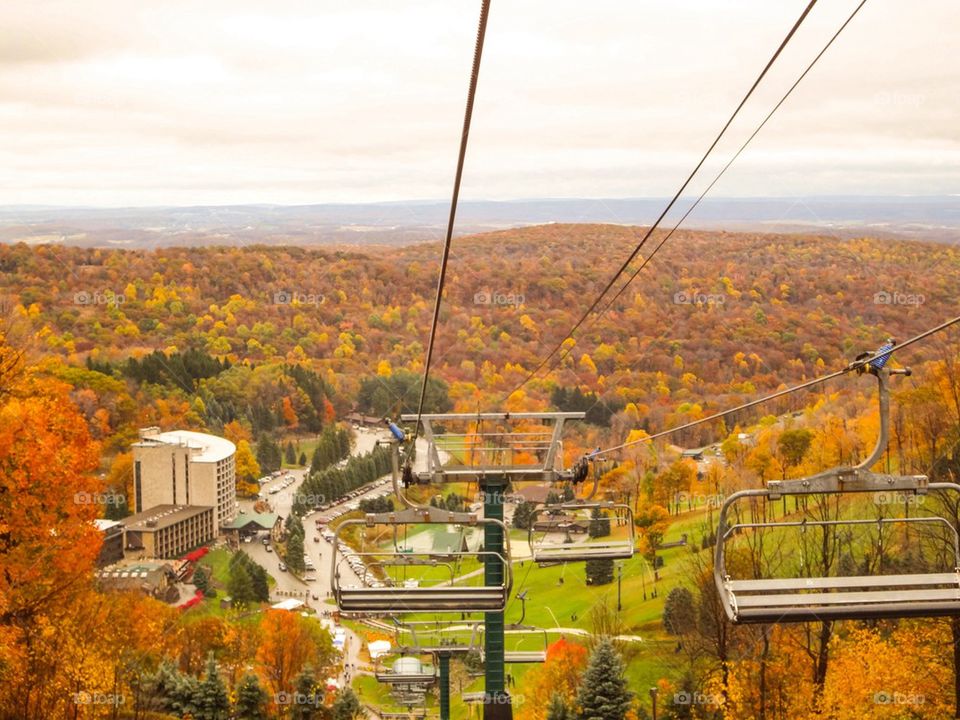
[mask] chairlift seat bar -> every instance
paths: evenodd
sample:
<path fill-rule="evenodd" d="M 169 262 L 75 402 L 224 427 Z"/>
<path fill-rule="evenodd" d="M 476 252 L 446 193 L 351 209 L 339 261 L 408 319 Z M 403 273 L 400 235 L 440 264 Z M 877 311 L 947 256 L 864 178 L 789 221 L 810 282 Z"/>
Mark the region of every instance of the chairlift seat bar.
<path fill-rule="evenodd" d="M 765 607 L 814 607 L 824 605 L 878 604 L 890 602 L 911 601 L 953 601 L 960 609 L 960 588 L 948 589 L 894 590 L 856 592 L 797 593 L 766 595 L 747 595 L 735 596 L 736 605 L 738 609 Z"/>
<path fill-rule="evenodd" d="M 397 652 L 404 654 L 438 654 L 442 653 L 457 654 L 468 654 L 476 650 L 475 646 L 461 644 L 459 645 L 427 645 L 423 646 L 401 645 L 396 646 Z"/>
<path fill-rule="evenodd" d="M 543 663 L 546 659 L 546 653 L 542 651 L 505 651 L 504 656 L 504 661 L 508 663 L 518 663 L 522 664 L 531 663 Z"/>
<path fill-rule="evenodd" d="M 744 580 L 732 580 L 725 583 L 734 594 L 745 592 L 778 592 L 809 589 L 832 589 L 886 587 L 919 587 L 941 585 L 951 585 L 960 588 L 960 573 L 935 573 L 927 574 L 862 576 L 845 576 L 822 578 L 795 578 Z"/>
<path fill-rule="evenodd" d="M 340 609 L 347 612 L 366 611 L 421 612 L 487 612 L 504 610 L 509 592 L 503 587 L 470 586 L 472 587 L 424 588 L 414 588 L 392 589 L 392 593 L 379 588 L 340 588 L 337 594 L 337 603 Z"/>
<path fill-rule="evenodd" d="M 635 553 L 632 545 L 628 547 L 622 546 L 598 546 L 586 548 L 580 548 L 573 546 L 568 551 L 561 546 L 540 549 L 533 551 L 533 558 L 535 562 L 571 561 L 583 561 L 595 559 L 631 559 Z"/>
<path fill-rule="evenodd" d="M 421 685 L 432 684 L 436 679 L 436 675 L 432 673 L 408 674 L 401 673 L 397 674 L 389 673 L 375 673 L 375 679 L 382 684 L 399 685 Z"/>
<path fill-rule="evenodd" d="M 863 620 L 955 616 L 960 615 L 960 602 L 954 601 L 916 602 L 918 601 L 878 604 L 799 607 L 778 607 L 746 608 L 736 613 L 731 619 L 735 624 L 815 622 L 827 620 Z"/>

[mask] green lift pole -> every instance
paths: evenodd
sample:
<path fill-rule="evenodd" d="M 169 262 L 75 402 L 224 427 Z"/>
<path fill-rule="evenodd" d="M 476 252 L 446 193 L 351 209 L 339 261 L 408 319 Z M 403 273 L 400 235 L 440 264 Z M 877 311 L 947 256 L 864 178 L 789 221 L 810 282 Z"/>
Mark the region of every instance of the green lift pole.
<path fill-rule="evenodd" d="M 510 697 L 505 687 L 504 636 L 504 612 L 485 612 L 484 652 L 485 666 L 484 720 L 512 720 L 512 709 Z M 502 527 L 496 524 L 487 524 L 484 530 L 484 551 L 492 554 L 485 556 L 484 578 L 486 587 L 503 585 L 505 569 L 501 560 L 493 554 L 504 555 L 504 540 Z M 506 481 L 503 475 L 483 479 L 480 486 L 484 494 L 484 518 L 503 521 L 504 515 L 503 504 Z"/>
<path fill-rule="evenodd" d="M 442 652 L 437 653 L 437 658 L 439 666 L 439 689 L 440 711 L 440 720 L 450 720 L 450 703 L 449 680 L 450 652 Z"/>

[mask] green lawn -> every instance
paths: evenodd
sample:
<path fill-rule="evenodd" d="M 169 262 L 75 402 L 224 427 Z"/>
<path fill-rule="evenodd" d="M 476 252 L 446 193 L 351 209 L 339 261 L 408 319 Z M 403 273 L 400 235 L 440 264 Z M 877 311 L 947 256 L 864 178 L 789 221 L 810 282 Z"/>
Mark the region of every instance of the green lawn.
<path fill-rule="evenodd" d="M 219 548 L 211 551 L 200 560 L 200 564 L 205 565 L 212 569 L 214 579 L 218 590 L 225 589 L 229 580 L 229 564 L 232 553 L 224 548 Z"/>
<path fill-rule="evenodd" d="M 293 443 L 298 460 L 301 453 L 305 453 L 308 467 L 310 463 L 315 449 L 318 443 L 318 435 L 298 436 L 285 437 L 280 442 L 282 451 L 288 441 Z M 288 464 L 284 459 L 282 463 L 282 468 L 289 469 L 294 469 L 302 467 L 298 464 Z"/>

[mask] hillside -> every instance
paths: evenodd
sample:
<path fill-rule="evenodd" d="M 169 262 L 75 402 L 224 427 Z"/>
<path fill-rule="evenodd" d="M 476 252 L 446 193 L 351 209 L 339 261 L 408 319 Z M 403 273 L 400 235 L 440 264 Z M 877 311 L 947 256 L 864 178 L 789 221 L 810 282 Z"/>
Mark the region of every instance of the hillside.
<path fill-rule="evenodd" d="M 546 407 L 556 385 L 596 392 L 614 412 L 631 402 L 638 407 L 645 429 L 656 429 L 843 365 L 860 350 L 875 347 L 888 333 L 904 339 L 952 315 L 960 273 L 960 251 L 945 245 L 903 241 L 689 231 L 678 233 L 603 318 L 587 324 L 561 366 L 528 385 L 512 402 L 515 407 Z M 174 248 L 151 251 L 92 250 L 0 245 L 0 292 L 42 339 L 35 352 L 57 356 L 67 365 L 123 360 L 152 352 L 194 349 L 237 364 L 299 363 L 316 370 L 330 388 L 339 413 L 351 409 L 363 379 L 403 369 L 420 372 L 432 306 L 438 250 L 433 244 L 367 253 L 293 248 Z M 568 329 L 630 251 L 641 231 L 617 226 L 551 225 L 472 236 L 455 242 L 437 339 L 434 375 L 450 384 L 450 399 L 458 409 L 496 408 Z M 689 445 L 712 439 L 708 429 L 681 439 Z"/>

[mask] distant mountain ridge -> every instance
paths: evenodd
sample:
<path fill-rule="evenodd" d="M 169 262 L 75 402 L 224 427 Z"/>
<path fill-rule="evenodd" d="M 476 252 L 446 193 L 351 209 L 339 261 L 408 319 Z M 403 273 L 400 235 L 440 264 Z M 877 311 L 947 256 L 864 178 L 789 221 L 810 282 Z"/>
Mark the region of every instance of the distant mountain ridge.
<path fill-rule="evenodd" d="M 348 204 L 286 205 L 257 204 L 222 206 L 105 208 L 41 206 L 0 206 L 0 242 L 98 247 L 148 248 L 174 246 L 277 244 L 308 245 L 404 245 L 442 238 L 450 206 L 444 201 L 422 201 Z M 960 196 L 871 197 L 815 196 L 790 198 L 708 198 L 697 207 L 682 227 L 743 231 L 792 232 L 807 231 L 844 236 L 863 235 L 917 238 L 953 244 L 960 240 Z M 499 229 L 549 223 L 600 223 L 649 226 L 668 202 L 662 198 L 631 199 L 549 199 L 461 202 L 457 217 L 457 235 Z M 694 200 L 682 197 L 662 225 L 671 228 Z"/>

